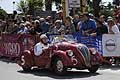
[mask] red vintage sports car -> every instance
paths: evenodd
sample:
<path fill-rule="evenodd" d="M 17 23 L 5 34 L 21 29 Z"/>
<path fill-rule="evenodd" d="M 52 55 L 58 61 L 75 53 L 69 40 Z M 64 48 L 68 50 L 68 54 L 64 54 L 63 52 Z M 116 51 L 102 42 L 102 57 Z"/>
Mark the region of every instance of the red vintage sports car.
<path fill-rule="evenodd" d="M 52 41 L 52 42 L 49 48 L 43 51 L 42 55 L 38 56 L 35 56 L 34 51 L 32 50 L 25 50 L 20 56 L 17 61 L 18 64 L 22 67 L 24 71 L 28 71 L 35 67 L 42 69 L 49 69 L 53 71 L 57 74 L 59 75 L 63 74 L 68 70 L 66 69 L 70 69 L 75 68 L 80 70 L 87 69 L 90 71 L 88 72 L 95 73 L 97 71 L 102 60 L 102 58 L 99 54 L 95 49 L 89 48 L 83 44 L 79 43 L 77 43 L 73 37 L 74 36 L 68 35 L 64 38 L 66 39 L 57 40 L 61 38 L 54 39 L 54 37 Z"/>

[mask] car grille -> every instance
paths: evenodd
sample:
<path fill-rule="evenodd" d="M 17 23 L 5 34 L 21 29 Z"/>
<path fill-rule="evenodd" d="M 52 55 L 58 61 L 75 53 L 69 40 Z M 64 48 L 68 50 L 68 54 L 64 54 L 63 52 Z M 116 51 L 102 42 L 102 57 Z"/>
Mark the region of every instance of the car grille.
<path fill-rule="evenodd" d="M 86 66 L 90 66 L 90 53 L 88 48 L 84 45 L 82 46 L 78 46 L 78 50 L 79 52 L 82 56 L 84 60 Z"/>

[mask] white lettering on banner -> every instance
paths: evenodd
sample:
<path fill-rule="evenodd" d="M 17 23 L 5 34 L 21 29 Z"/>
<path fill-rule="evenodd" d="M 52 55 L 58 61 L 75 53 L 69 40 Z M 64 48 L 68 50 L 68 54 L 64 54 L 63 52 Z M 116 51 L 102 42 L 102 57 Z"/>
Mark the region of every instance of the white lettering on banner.
<path fill-rule="evenodd" d="M 18 56 L 20 53 L 20 45 L 17 43 L 4 43 L 5 49 L 5 54 L 9 55 L 13 55 Z"/>

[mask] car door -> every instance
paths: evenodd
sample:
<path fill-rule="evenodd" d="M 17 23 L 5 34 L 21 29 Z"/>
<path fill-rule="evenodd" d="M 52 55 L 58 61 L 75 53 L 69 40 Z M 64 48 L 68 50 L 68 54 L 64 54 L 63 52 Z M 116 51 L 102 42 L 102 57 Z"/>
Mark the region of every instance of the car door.
<path fill-rule="evenodd" d="M 50 55 L 51 53 L 49 52 L 52 52 L 48 49 L 47 49 L 45 50 L 44 50 L 42 54 L 39 56 L 35 56 L 35 65 L 39 66 L 40 67 L 45 67 L 49 66 L 49 65 L 51 61 Z"/>

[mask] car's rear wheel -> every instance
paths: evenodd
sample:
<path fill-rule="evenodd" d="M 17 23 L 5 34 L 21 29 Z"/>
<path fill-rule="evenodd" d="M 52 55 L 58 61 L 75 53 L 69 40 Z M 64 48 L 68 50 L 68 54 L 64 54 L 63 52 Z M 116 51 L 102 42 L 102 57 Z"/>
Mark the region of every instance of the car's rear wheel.
<path fill-rule="evenodd" d="M 54 59 L 52 66 L 53 70 L 56 74 L 61 75 L 65 74 L 67 69 L 64 65 L 64 64 L 60 58 L 55 58 L 57 59 Z"/>
<path fill-rule="evenodd" d="M 22 55 L 21 58 L 21 64 L 23 71 L 26 71 L 27 72 L 31 70 L 31 67 L 28 65 L 27 64 L 25 56 L 26 55 Z"/>
<path fill-rule="evenodd" d="M 99 66 L 100 65 L 94 65 L 89 68 L 88 69 L 90 73 L 94 73 L 98 70 Z"/>

